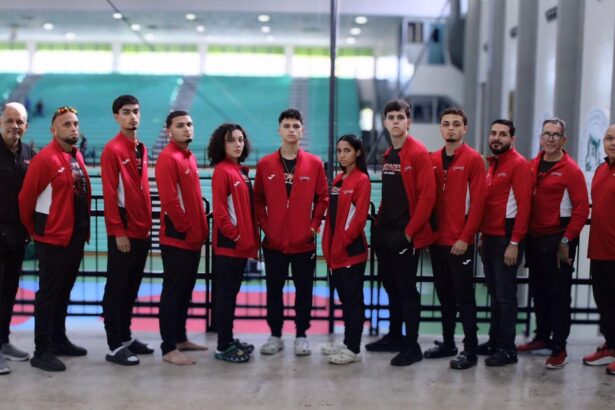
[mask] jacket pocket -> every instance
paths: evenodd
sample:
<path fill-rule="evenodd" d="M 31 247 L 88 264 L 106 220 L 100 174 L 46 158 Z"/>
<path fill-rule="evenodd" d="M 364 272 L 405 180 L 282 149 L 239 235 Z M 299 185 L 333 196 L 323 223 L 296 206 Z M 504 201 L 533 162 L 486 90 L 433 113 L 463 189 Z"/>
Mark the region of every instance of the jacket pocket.
<path fill-rule="evenodd" d="M 237 245 L 236 242 L 230 239 L 224 235 L 220 229 L 218 229 L 217 242 L 217 246 L 219 247 L 226 248 L 235 249 Z"/>
<path fill-rule="evenodd" d="M 35 212 L 34 219 L 34 225 L 35 233 L 41 236 L 45 235 L 45 229 L 48 216 L 48 215 L 43 213 Z"/>
<path fill-rule="evenodd" d="M 169 216 L 165 214 L 164 216 L 165 226 L 165 234 L 167 237 L 181 240 L 185 240 L 187 236 L 187 234 L 179 231 L 175 228 L 173 223 Z"/>
<path fill-rule="evenodd" d="M 350 256 L 356 256 L 366 252 L 366 248 L 363 239 L 362 235 L 360 235 L 353 241 L 352 241 L 350 245 L 346 246 L 346 251 L 349 257 Z"/>

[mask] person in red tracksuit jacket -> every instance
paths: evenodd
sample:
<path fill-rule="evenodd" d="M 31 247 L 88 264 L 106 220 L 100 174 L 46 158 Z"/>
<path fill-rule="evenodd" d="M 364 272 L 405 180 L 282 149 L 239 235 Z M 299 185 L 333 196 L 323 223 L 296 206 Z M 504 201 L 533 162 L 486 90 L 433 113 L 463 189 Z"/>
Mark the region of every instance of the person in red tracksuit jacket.
<path fill-rule="evenodd" d="M 91 186 L 82 155 L 76 147 L 79 135 L 79 123 L 76 110 L 71 107 L 61 107 L 54 112 L 51 124 L 53 140 L 32 159 L 18 198 L 20 218 L 29 235 L 34 239 L 39 260 L 39 288 L 36 294 L 34 311 L 35 323 L 35 352 L 30 362 L 32 366 L 47 371 L 64 371 L 67 367 L 55 356 L 83 356 L 87 354 L 87 350 L 72 343 L 66 336 L 65 322 L 71 291 L 76 279 L 83 254 L 84 244 L 89 239 L 90 223 Z"/>
<path fill-rule="evenodd" d="M 265 235 L 263 245 L 266 273 L 267 295 L 267 321 L 272 334 L 260 350 L 262 354 L 274 354 L 283 349 L 282 333 L 283 321 L 283 289 L 290 263 L 295 288 L 296 336 L 294 344 L 294 353 L 299 356 L 311 354 L 306 332 L 310 328 L 313 280 L 316 264 L 315 235 L 318 231 L 327 208 L 328 200 L 327 183 L 322 162 L 317 156 L 308 153 L 301 149 L 299 144 L 303 131 L 303 120 L 300 112 L 294 109 L 287 109 L 280 114 L 278 131 L 282 141 L 280 149 L 264 157 L 258 162 L 255 180 L 255 199 L 258 222 Z"/>
<path fill-rule="evenodd" d="M 592 209 L 588 251 L 588 257 L 590 261 L 590 272 L 594 297 L 600 316 L 600 330 L 606 340 L 595 352 L 584 357 L 583 362 L 587 365 L 607 365 L 606 374 L 615 375 L 615 300 L 613 296 L 615 292 L 615 220 L 612 209 L 615 202 L 615 123 L 607 128 L 603 140 L 603 145 L 606 156 L 605 161 L 595 171 L 591 186 Z"/>
<path fill-rule="evenodd" d="M 536 318 L 536 337 L 530 342 L 517 346 L 517 351 L 522 352 L 550 348 L 552 353 L 546 362 L 547 369 L 563 368 L 567 361 L 566 342 L 571 326 L 571 297 L 573 266 L 579 235 L 589 215 L 589 199 L 584 175 L 578 165 L 563 149 L 567 139 L 565 132 L 565 123 L 557 118 L 544 120 L 541 136 L 542 151 L 530 162 L 533 184 L 531 213 L 526 241 L 526 265 L 529 269 L 530 293 L 533 299 Z"/>
<path fill-rule="evenodd" d="M 213 132 L 207 150 L 208 156 L 214 168 L 212 179 L 213 211 L 214 226 L 213 231 L 213 250 L 214 302 L 215 322 L 218 334 L 218 342 L 214 358 L 233 363 L 244 363 L 249 361 L 254 346 L 233 338 L 233 324 L 236 301 L 248 259 L 256 259 L 259 245 L 252 186 L 248 174 L 248 169 L 240 165 L 249 154 L 249 142 L 247 134 L 239 124 L 226 123 L 221 125 Z"/>
<path fill-rule="evenodd" d="M 364 313 L 363 280 L 367 257 L 367 243 L 364 231 L 370 204 L 371 186 L 365 159 L 365 152 L 361 140 L 354 135 L 349 134 L 339 138 L 337 142 L 337 159 L 343 171 L 336 176 L 332 184 L 329 199 L 329 207 L 322 240 L 323 253 L 331 272 L 331 280 L 338 293 L 342 305 L 345 330 L 343 346 L 332 344 L 323 346 L 322 352 L 329 355 L 328 362 L 335 364 L 345 364 L 363 360 L 360 351 L 361 336 L 365 319 Z"/>
<path fill-rule="evenodd" d="M 494 156 L 488 158 L 489 166 L 486 177 L 487 191 L 483 218 L 479 230 L 481 234 L 479 248 L 491 301 L 491 314 L 489 340 L 478 347 L 477 353 L 490 356 L 484 362 L 489 366 L 502 366 L 518 362 L 515 343 L 517 312 L 517 271 L 522 258 L 524 242 L 530 213 L 531 191 L 531 176 L 528 163 L 513 147 L 515 139 L 515 128 L 513 122 L 505 119 L 499 119 L 492 122 L 489 137 L 489 145 Z"/>
<path fill-rule="evenodd" d="M 442 314 L 443 342 L 424 352 L 425 358 L 439 358 L 457 355 L 454 337 L 457 312 L 459 310 L 465 336 L 464 341 L 464 351 L 449 363 L 452 369 L 466 369 L 474 366 L 477 362 L 476 352 L 478 343 L 477 334 L 476 303 L 474 293 L 474 242 L 483 212 L 486 191 L 485 172 L 485 164 L 480 154 L 466 144 L 464 138 L 467 131 L 467 116 L 460 107 L 449 107 L 443 111 L 440 117 L 440 133 L 445 142 L 444 147 L 431 155 L 436 173 L 438 195 L 434 212 L 434 223 L 438 238 L 430 248 L 435 287 L 441 306 Z"/>
<path fill-rule="evenodd" d="M 108 239 L 107 281 L 102 303 L 105 327 L 109 349 L 106 360 L 112 363 L 123 365 L 139 364 L 137 354 L 152 354 L 154 350 L 133 337 L 130 330 L 133 306 L 138 294 L 148 253 L 151 245 L 150 230 L 152 222 L 147 161 L 147 150 L 144 144 L 137 139 L 137 132 L 140 121 L 140 108 L 138 99 L 131 95 L 122 95 L 115 99 L 112 105 L 113 116 L 120 127 L 120 132 L 106 144 L 101 156 L 101 173 L 104 201 L 104 213 Z"/>
<path fill-rule="evenodd" d="M 186 325 L 188 308 L 196 281 L 202 246 L 208 237 L 208 227 L 202 195 L 196 160 L 189 148 L 193 138 L 193 121 L 186 111 L 177 110 L 168 114 L 166 121 L 166 128 L 170 141 L 160 154 L 157 161 L 155 170 L 157 186 L 161 204 L 160 231 L 160 244 L 163 267 L 163 285 L 160 300 L 159 319 L 162 342 L 161 347 L 164 361 L 178 365 L 191 365 L 197 362 L 182 352 L 186 350 L 204 350 L 208 347 L 187 340 Z"/>
<path fill-rule="evenodd" d="M 404 100 L 393 100 L 385 105 L 383 114 L 385 127 L 391 137 L 392 147 L 385 152 L 382 174 L 382 196 L 372 240 L 378 260 L 378 274 L 389 299 L 389 333 L 382 338 L 366 345 L 367 351 L 382 351 L 399 352 L 391 361 L 392 366 L 407 366 L 421 360 L 423 356 L 418 340 L 420 316 L 420 296 L 416 288 L 416 277 L 421 249 L 430 245 L 436 239 L 429 222 L 436 199 L 436 187 L 435 176 L 429 153 L 424 145 L 408 134 L 411 121 L 411 106 Z M 406 324 L 406 337 L 402 336 L 402 323 Z"/>

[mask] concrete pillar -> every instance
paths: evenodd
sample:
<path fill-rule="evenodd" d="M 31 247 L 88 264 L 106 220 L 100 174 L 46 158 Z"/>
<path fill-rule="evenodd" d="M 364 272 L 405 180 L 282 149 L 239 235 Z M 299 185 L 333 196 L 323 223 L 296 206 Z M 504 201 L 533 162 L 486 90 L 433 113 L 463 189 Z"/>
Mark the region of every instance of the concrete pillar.
<path fill-rule="evenodd" d="M 554 114 L 566 121 L 568 138 L 567 149 L 573 158 L 577 157 L 578 153 L 579 137 L 581 132 L 580 115 L 580 109 L 582 78 L 582 57 L 583 37 L 585 2 L 576 0 L 559 0 L 557 11 L 556 60 L 554 107 Z"/>
<path fill-rule="evenodd" d="M 467 142 L 474 147 L 479 148 L 481 137 L 484 133 L 480 126 L 479 89 L 479 75 L 480 53 L 481 48 L 480 39 L 480 26 L 481 0 L 469 0 L 465 24 L 464 47 L 464 91 L 463 108 L 466 113 L 468 120 L 468 127 Z"/>
<path fill-rule="evenodd" d="M 539 10 L 539 2 L 534 0 L 520 0 L 519 5 L 518 44 L 517 51 L 516 84 L 521 85 L 516 88 L 514 107 L 514 119 L 517 137 L 515 147 L 521 154 L 529 158 L 531 154 L 534 129 L 534 115 L 536 80 L 536 63 L 537 41 Z"/>
<path fill-rule="evenodd" d="M 504 51 L 505 36 L 507 35 L 506 28 L 506 0 L 493 0 L 490 18 L 491 27 L 489 31 L 488 56 L 486 94 L 486 99 L 484 102 L 486 108 L 485 112 L 486 114 L 482 121 L 483 125 L 483 129 L 486 133 L 492 121 L 505 115 L 502 105 L 502 95 Z M 483 138 L 482 144 L 483 152 L 489 153 L 487 138 Z"/>

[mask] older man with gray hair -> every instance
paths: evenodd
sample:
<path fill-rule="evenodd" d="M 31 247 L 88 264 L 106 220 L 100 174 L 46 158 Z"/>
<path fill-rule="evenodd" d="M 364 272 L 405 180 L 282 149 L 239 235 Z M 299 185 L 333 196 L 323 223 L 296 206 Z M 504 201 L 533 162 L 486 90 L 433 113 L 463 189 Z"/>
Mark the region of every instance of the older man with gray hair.
<path fill-rule="evenodd" d="M 26 108 L 21 104 L 14 101 L 6 104 L 0 117 L 0 130 L 2 143 L 0 145 L 0 191 L 4 197 L 0 204 L 0 357 L 0 375 L 9 373 L 10 369 L 5 360 L 26 361 L 30 358 L 29 354 L 18 349 L 9 342 L 10 324 L 24 257 L 25 247 L 28 241 L 28 235 L 19 218 L 18 196 L 30 161 L 35 154 L 28 144 L 22 144 L 22 138 L 28 127 Z"/>

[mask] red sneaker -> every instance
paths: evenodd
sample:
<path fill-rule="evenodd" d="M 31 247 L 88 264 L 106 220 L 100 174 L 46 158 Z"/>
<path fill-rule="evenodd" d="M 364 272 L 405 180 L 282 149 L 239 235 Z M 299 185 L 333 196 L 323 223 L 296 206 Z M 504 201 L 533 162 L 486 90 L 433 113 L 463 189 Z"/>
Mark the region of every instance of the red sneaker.
<path fill-rule="evenodd" d="M 587 365 L 598 366 L 603 365 L 607 365 L 615 363 L 615 349 L 609 349 L 605 343 L 599 347 L 593 354 L 588 355 L 583 358 L 583 363 Z"/>
<path fill-rule="evenodd" d="M 560 369 L 564 367 L 568 362 L 567 357 L 567 353 L 565 349 L 563 349 L 558 352 L 554 351 L 551 355 L 546 361 L 545 367 L 548 369 Z"/>
<path fill-rule="evenodd" d="M 614 362 L 609 365 L 608 366 L 606 370 L 607 374 L 611 375 L 615 375 L 615 362 Z"/>
<path fill-rule="evenodd" d="M 533 340 L 527 343 L 523 344 L 517 346 L 517 351 L 520 352 L 531 352 L 531 351 L 547 349 L 547 345 L 544 341 L 535 339 L 533 339 Z"/>

